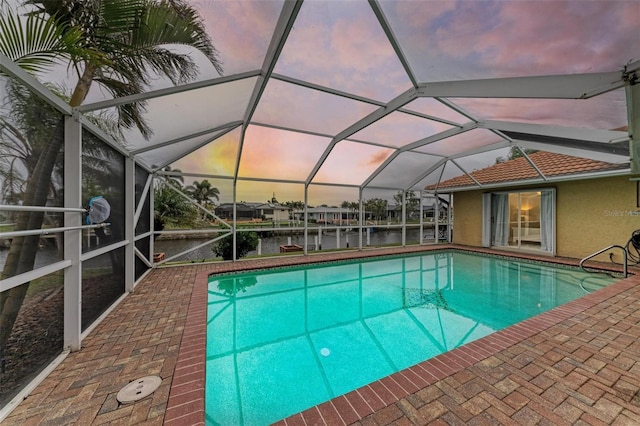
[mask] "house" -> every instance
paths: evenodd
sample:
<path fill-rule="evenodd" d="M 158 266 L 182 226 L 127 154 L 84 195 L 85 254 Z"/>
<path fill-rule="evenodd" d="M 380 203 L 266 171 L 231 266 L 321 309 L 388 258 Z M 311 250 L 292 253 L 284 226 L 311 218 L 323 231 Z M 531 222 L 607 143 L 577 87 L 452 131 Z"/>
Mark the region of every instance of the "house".
<path fill-rule="evenodd" d="M 453 241 L 467 245 L 531 251 L 574 258 L 582 258 L 610 245 L 626 245 L 633 231 L 640 228 L 640 212 L 638 194 L 638 181 L 632 179 L 628 163 L 618 164 L 549 152 L 539 151 L 523 157 L 500 163 L 440 182 L 440 184 L 427 187 L 430 191 L 453 194 L 454 222 Z M 609 261 L 608 256 L 602 255 L 597 260 Z M 616 261 L 622 260 L 621 253 L 616 253 Z"/>
<path fill-rule="evenodd" d="M 308 220 L 313 223 L 332 225 L 348 225 L 351 223 L 357 223 L 358 218 L 357 213 L 347 208 L 341 207 L 332 207 L 324 205 L 316 207 L 307 207 Z M 299 212 L 301 216 L 301 220 L 303 220 L 304 212 Z"/>
<path fill-rule="evenodd" d="M 277 203 L 238 202 L 236 205 L 236 216 L 238 221 L 251 221 L 262 220 L 276 222 L 284 222 L 290 220 L 290 216 L 291 208 Z M 233 203 L 223 203 L 215 208 L 216 215 L 222 219 L 229 220 L 233 220 Z"/>
<path fill-rule="evenodd" d="M 273 203 L 262 203 L 255 208 L 260 211 L 261 215 L 265 220 L 274 222 L 278 223 L 282 222 L 286 222 L 292 219 L 291 213 L 292 209 L 290 207 L 277 203 Z"/>
<path fill-rule="evenodd" d="M 393 221 L 400 222 L 402 217 L 402 209 L 401 205 L 393 204 L 388 204 L 387 209 L 387 221 Z M 422 212 L 423 221 L 432 222 L 435 220 L 436 206 L 432 199 L 432 204 L 423 204 L 421 208 Z M 441 198 L 439 199 L 438 214 L 438 219 L 442 221 L 446 220 L 448 212 L 448 200 Z M 406 216 L 407 221 L 418 221 L 420 215 L 418 210 L 421 206 L 417 205 L 412 209 L 407 209 Z"/>

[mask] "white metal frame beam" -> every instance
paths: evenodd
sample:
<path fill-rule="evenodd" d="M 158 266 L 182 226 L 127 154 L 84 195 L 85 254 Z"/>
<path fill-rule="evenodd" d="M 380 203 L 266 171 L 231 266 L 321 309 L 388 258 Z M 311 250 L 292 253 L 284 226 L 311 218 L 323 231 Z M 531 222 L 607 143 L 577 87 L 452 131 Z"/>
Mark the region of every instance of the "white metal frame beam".
<path fill-rule="evenodd" d="M 313 179 L 326 160 L 337 143 L 345 139 L 388 115 L 410 102 L 416 98 L 416 93 L 414 89 L 409 89 L 389 102 L 383 107 L 379 108 L 347 128 L 334 137 L 323 153 L 307 178 L 306 183 L 309 184 Z"/>
<path fill-rule="evenodd" d="M 238 172 L 241 159 L 246 131 L 274 69 L 278 58 L 292 29 L 298 13 L 302 5 L 302 1 L 289 1 L 285 2 L 282 9 L 261 68 L 261 75 L 258 79 L 247 108 L 245 112 L 244 122 L 238 147 L 238 151 L 235 163 L 233 186 L 233 223 L 232 227 L 233 233 L 233 261 L 236 261 L 236 234 L 237 216 L 236 204 Z"/>
<path fill-rule="evenodd" d="M 414 87 L 418 87 L 418 82 L 406 56 L 403 51 L 381 7 L 377 0 L 369 0 L 369 3 L 373 11 L 377 18 L 379 23 L 393 48 L 407 75 Z"/>
<path fill-rule="evenodd" d="M 387 105 L 383 102 L 369 98 L 342 91 L 325 86 L 274 73 L 273 72 L 271 78 L 303 87 L 342 97 L 348 99 L 362 102 L 380 107 Z M 454 126 L 460 126 L 460 124 L 446 119 L 426 114 L 406 108 L 400 108 L 396 111 L 411 115 Z M 268 124 L 262 124 L 266 126 L 272 126 Z M 285 128 L 289 130 L 294 130 L 292 129 Z"/>
<path fill-rule="evenodd" d="M 246 127 L 251 120 L 260 99 L 272 74 L 276 64 L 277 60 L 292 29 L 298 13 L 302 5 L 302 1 L 289 1 L 284 3 L 282 10 L 275 28 L 261 68 L 261 74 L 251 96 L 248 107 L 245 113 L 244 122 Z"/>
<path fill-rule="evenodd" d="M 50 91 L 47 87 L 17 65 L 0 52 L 0 71 L 1 71 L 10 77 L 18 80 L 24 84 L 29 90 L 35 93 L 44 100 L 63 114 L 68 115 L 72 115 L 72 108 L 59 97 Z"/>
<path fill-rule="evenodd" d="M 229 76 L 220 77 L 166 88 L 154 90 L 138 94 L 120 97 L 116 99 L 111 99 L 82 105 L 78 108 L 82 112 L 86 112 L 115 107 L 136 102 L 141 102 L 160 97 L 213 86 L 254 77 L 259 76 L 260 72 L 258 69 Z"/>
<path fill-rule="evenodd" d="M 169 140 L 149 145 L 139 148 L 130 150 L 131 154 L 136 155 L 146 152 L 161 148 L 185 141 L 194 138 L 212 133 L 218 132 L 230 128 L 236 128 L 237 126 L 242 124 L 242 121 L 238 120 L 218 126 L 193 133 Z"/>
<path fill-rule="evenodd" d="M 114 140 L 111 136 L 106 133 L 100 128 L 90 121 L 82 114 L 80 114 L 79 119 L 82 124 L 83 129 L 88 131 L 98 138 L 104 143 L 112 148 L 121 154 L 126 157 L 130 156 L 130 151 L 120 143 Z M 80 111 L 76 108 L 75 110 Z"/>
<path fill-rule="evenodd" d="M 238 128 L 241 124 L 240 122 L 236 122 L 234 126 L 226 128 L 225 130 L 216 134 L 210 138 L 208 138 L 195 146 L 190 148 L 167 159 L 163 162 L 153 167 L 153 171 L 157 171 L 178 160 L 185 157 L 199 149 L 220 138 Z"/>
<path fill-rule="evenodd" d="M 605 144 L 609 144 L 621 138 L 625 137 L 627 133 L 623 131 L 593 129 L 570 127 L 525 123 L 512 122 L 495 120 L 485 120 L 478 122 L 478 127 L 505 132 L 513 132 L 525 134 L 533 134 L 555 138 L 572 139 L 576 140 L 597 142 Z"/>
<path fill-rule="evenodd" d="M 586 99 L 604 93 L 624 87 L 625 83 L 622 70 L 612 72 L 581 74 L 536 76 L 450 81 L 427 83 L 420 83 L 417 88 L 419 96 L 434 97 L 491 98 L 533 98 L 556 99 Z"/>

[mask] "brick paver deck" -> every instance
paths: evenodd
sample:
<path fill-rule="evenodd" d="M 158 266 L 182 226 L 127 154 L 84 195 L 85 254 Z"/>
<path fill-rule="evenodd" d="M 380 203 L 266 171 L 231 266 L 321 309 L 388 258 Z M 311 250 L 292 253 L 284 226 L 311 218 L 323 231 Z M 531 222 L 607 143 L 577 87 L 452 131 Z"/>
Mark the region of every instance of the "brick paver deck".
<path fill-rule="evenodd" d="M 602 290 L 437 357 L 279 422 L 283 425 L 342 424 L 380 425 L 439 424 L 585 424 L 640 424 L 640 275 L 635 275 Z M 91 424 L 170 425 L 204 424 L 204 381 L 206 298 L 206 276 L 214 272 L 430 249 L 426 247 L 407 248 L 256 260 L 210 265 L 198 265 L 154 269 L 107 317 L 83 342 L 82 351 L 71 353 L 2 423 L 9 425 L 87 425 Z M 149 397 L 132 404 L 118 404 L 116 393 L 130 381 L 146 375 L 158 375 L 163 379 L 160 388 Z M 576 261 L 557 259 L 569 264 Z"/>

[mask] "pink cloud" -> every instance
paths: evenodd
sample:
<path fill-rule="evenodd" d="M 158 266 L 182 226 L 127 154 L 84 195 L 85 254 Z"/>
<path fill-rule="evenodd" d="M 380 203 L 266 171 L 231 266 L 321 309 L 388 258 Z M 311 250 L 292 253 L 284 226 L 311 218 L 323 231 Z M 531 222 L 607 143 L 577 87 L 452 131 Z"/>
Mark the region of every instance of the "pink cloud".
<path fill-rule="evenodd" d="M 389 156 L 389 152 L 387 151 L 380 151 L 375 153 L 364 159 L 363 163 L 367 166 L 373 166 L 377 167 Z"/>
<path fill-rule="evenodd" d="M 397 20 L 406 24 L 410 28 L 427 28 L 439 17 L 446 13 L 454 11 L 456 6 L 456 1 L 423 1 L 411 2 L 400 1 L 396 2 L 380 2 L 385 13 L 390 13 L 397 14 Z"/>
<path fill-rule="evenodd" d="M 637 29 L 640 25 L 640 1 L 571 1 L 521 1 L 403 2 L 383 3 L 392 24 L 417 73 L 423 81 L 444 80 L 463 78 L 487 78 L 523 75 L 609 71 L 619 69 L 629 60 L 638 58 L 640 54 Z"/>
<path fill-rule="evenodd" d="M 283 50 L 276 72 L 288 75 L 376 99 L 388 100 L 407 89 L 410 83 L 384 33 L 381 29 L 370 7 L 364 2 L 331 2 L 325 3 L 305 2 L 299 14 L 296 23 Z"/>
<path fill-rule="evenodd" d="M 624 89 L 620 89 L 594 98 L 583 100 L 531 99 L 452 99 L 453 102 L 461 106 L 480 119 L 490 119 L 587 128 L 602 129 L 614 129 L 627 125 L 626 104 Z"/>
<path fill-rule="evenodd" d="M 569 73 L 608 71 L 617 69 L 639 52 L 637 30 L 640 20 L 640 2 L 577 2 L 505 2 L 496 19 L 499 24 L 495 31 L 489 32 L 479 37 L 476 46 L 479 50 L 495 52 L 495 65 L 516 69 L 520 73 L 539 74 L 552 72 Z M 630 23 L 620 25 L 625 16 L 635 16 L 635 20 L 628 17 Z M 491 66 L 491 59 L 485 56 L 485 66 Z"/>
<path fill-rule="evenodd" d="M 342 141 L 335 146 L 329 156 L 324 162 L 314 180 L 314 182 L 345 183 L 348 184 L 359 185 L 391 154 L 392 150 L 364 144 L 347 141 Z M 377 164 L 373 161 L 375 158 L 379 161 Z"/>
<path fill-rule="evenodd" d="M 263 61 L 281 9 L 281 2 L 269 1 L 203 0 L 196 2 L 195 6 L 203 18 L 208 32 L 220 54 L 223 64 L 225 75 L 251 70 L 259 69 Z"/>

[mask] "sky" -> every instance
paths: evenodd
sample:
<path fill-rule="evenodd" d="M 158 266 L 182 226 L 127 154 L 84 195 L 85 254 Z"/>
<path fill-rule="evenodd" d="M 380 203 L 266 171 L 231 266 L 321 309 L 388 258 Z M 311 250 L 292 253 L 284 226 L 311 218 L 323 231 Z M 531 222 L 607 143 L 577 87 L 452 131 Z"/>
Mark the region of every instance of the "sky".
<path fill-rule="evenodd" d="M 419 83 L 491 78 L 617 71 L 640 56 L 640 0 L 558 0 L 456 1 L 408 0 L 379 2 L 381 8 L 407 60 L 409 70 Z M 140 156 L 152 166 L 187 152 L 193 152 L 172 165 L 173 169 L 233 178 L 238 163 L 238 177 L 303 182 L 312 177 L 314 182 L 360 185 L 398 148 L 465 123 L 470 119 L 433 98 L 420 98 L 404 107 L 444 121 L 422 119 L 397 111 L 335 145 L 317 172 L 313 169 L 326 152 L 334 136 L 377 109 L 375 105 L 272 79 L 268 83 L 243 138 L 239 127 L 203 148 L 197 149 L 207 139 L 205 135 L 172 147 L 149 151 Z M 412 88 L 412 81 L 366 0 L 304 1 L 274 70 L 276 74 L 339 90 L 384 104 Z M 147 142 L 135 131 L 126 132 L 126 145 L 134 149 L 213 129 L 211 136 L 244 117 L 257 77 L 151 100 L 146 115 L 155 135 Z M 266 0 L 199 0 L 191 2 L 201 15 L 221 59 L 225 77 L 261 68 L 283 2 Z M 627 125 L 625 91 L 619 90 L 588 100 L 455 98 L 449 100 L 472 118 L 613 130 Z M 447 155 L 467 146 L 482 147 L 502 140 L 498 136 L 482 134 L 479 139 L 464 138 L 425 146 L 409 161 L 393 165 L 381 181 L 390 182 L 396 174 L 401 182 L 413 182 L 433 160 L 433 155 Z M 238 200 L 263 201 L 275 194 L 280 201 L 303 199 L 303 184 L 270 184 L 250 180 L 238 185 Z M 312 204 L 336 204 L 357 199 L 357 189 L 314 185 L 309 197 Z M 459 160 L 470 170 L 491 164 L 496 157 L 505 156 L 504 150 Z M 200 80 L 219 77 L 212 66 L 198 53 L 193 56 L 200 69 Z M 232 191 L 227 180 L 218 181 L 224 197 Z M 462 173 L 457 167 L 447 167 L 444 179 Z M 168 87 L 169 83 L 157 79 L 152 88 Z M 91 101 L 99 99 L 105 94 L 93 89 Z"/>
<path fill-rule="evenodd" d="M 411 70 L 419 82 L 614 71 L 621 69 L 628 61 L 640 59 L 640 1 L 533 1 L 383 1 L 381 7 L 408 60 Z M 367 1 L 305 1 L 273 72 L 383 102 L 387 102 L 412 87 L 411 82 Z M 253 121 L 328 135 L 324 137 L 249 125 L 242 150 L 239 177 L 256 176 L 287 180 L 306 180 L 332 137 L 353 122 L 374 110 L 374 106 L 274 80 L 267 85 Z M 451 99 L 464 111 L 477 118 L 579 127 L 611 129 L 626 125 L 626 103 L 623 89 L 589 100 L 519 99 Z M 338 144 L 314 177 L 316 182 L 338 182 L 359 185 L 394 151 L 368 143 L 399 147 L 451 128 L 448 124 L 420 119 L 410 115 L 395 112 Z M 215 0 L 196 3 L 221 54 L 226 76 L 259 67 L 282 2 L 262 1 L 228 2 Z M 408 108 L 461 124 L 469 119 L 433 99 L 418 99 Z M 238 136 L 230 137 L 237 142 L 223 142 L 207 154 L 193 155 L 179 163 L 183 171 L 195 163 L 200 170 L 205 159 L 214 159 L 232 174 L 236 159 L 223 158 L 220 151 L 223 146 L 238 145 Z M 471 169 L 486 166 L 504 154 L 505 150 L 459 160 Z M 474 145 L 472 139 L 460 137 L 456 144 L 442 142 L 434 145 L 431 153 L 459 152 L 461 143 Z M 392 178 L 396 173 L 400 182 L 406 181 L 403 171 L 417 173 L 421 166 L 416 161 L 388 169 Z M 482 133 L 475 145 L 494 143 L 501 139 Z M 448 174 L 461 174 L 457 167 L 447 167 Z M 330 200 L 320 200 L 338 204 L 343 197 L 337 195 Z M 286 188 L 279 199 L 288 198 Z M 380 176 L 380 181 L 388 182 L 391 178 Z M 433 158 L 424 158 L 427 166 Z M 332 188 L 339 195 L 342 188 Z M 244 198 L 253 196 L 248 190 Z"/>

